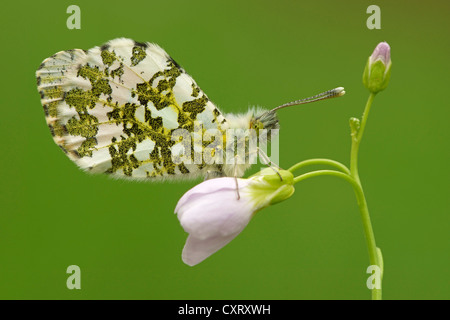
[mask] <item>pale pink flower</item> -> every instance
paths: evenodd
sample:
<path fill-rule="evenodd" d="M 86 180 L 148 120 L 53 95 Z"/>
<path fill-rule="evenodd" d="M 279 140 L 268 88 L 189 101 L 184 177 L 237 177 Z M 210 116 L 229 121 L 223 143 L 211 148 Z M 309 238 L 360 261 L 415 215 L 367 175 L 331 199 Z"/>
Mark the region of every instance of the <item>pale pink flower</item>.
<path fill-rule="evenodd" d="M 237 179 L 240 196 L 238 200 L 235 178 L 229 177 L 218 178 L 205 181 L 196 186 L 183 195 L 176 206 L 175 211 L 182 226 L 189 235 L 183 250 L 182 258 L 185 263 L 191 266 L 196 265 L 226 245 L 244 229 L 257 211 L 271 204 L 284 200 L 291 196 L 294 191 L 292 180 L 293 176 L 289 171 L 280 171 L 283 176 L 282 180 L 272 171 L 263 171 L 259 174 L 255 175 L 247 179 Z"/>

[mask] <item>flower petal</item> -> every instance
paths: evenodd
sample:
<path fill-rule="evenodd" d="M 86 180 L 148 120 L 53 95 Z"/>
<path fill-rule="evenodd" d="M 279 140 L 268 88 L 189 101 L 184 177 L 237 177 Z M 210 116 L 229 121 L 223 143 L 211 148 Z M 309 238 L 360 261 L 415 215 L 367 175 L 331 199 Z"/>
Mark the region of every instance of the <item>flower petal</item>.
<path fill-rule="evenodd" d="M 193 266 L 201 262 L 213 254 L 226 245 L 237 236 L 241 231 L 235 233 L 226 235 L 227 236 L 220 235 L 210 238 L 202 240 L 197 238 L 192 235 L 189 235 L 184 246 L 182 254 L 182 259 L 184 263 L 190 266 Z"/>
<path fill-rule="evenodd" d="M 175 213 L 179 214 L 182 207 L 189 205 L 190 207 L 190 202 L 203 195 L 230 189 L 236 190 L 236 183 L 235 178 L 227 177 L 221 177 L 223 178 L 218 178 L 207 180 L 192 188 L 185 193 L 180 199 L 177 204 L 175 209 Z M 239 188 L 245 188 L 251 181 L 246 179 L 242 179 L 238 178 L 238 184 Z"/>
<path fill-rule="evenodd" d="M 199 239 L 205 239 L 220 235 L 226 236 L 241 231 L 249 222 L 255 210 L 253 203 L 250 198 L 241 196 L 238 201 L 235 188 L 219 191 L 221 192 L 201 196 L 196 198 L 192 197 L 190 203 L 180 208 L 178 217 L 184 230 Z"/>
<path fill-rule="evenodd" d="M 371 58 L 372 63 L 376 61 L 377 59 L 381 59 L 382 61 L 385 65 L 389 64 L 390 60 L 390 47 L 388 43 L 386 42 L 380 42 L 374 50 L 370 58 Z"/>

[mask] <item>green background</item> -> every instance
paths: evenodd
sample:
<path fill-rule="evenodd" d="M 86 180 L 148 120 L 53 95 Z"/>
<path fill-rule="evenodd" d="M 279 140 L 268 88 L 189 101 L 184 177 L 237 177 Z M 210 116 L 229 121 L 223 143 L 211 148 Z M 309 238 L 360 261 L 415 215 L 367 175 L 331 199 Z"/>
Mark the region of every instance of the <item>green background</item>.
<path fill-rule="evenodd" d="M 449 252 L 449 100 L 449 1 L 310 1 L 147 1 L 39 1 L 31 3 L 9 1 L 2 4 L 1 39 L 1 103 L 0 130 L 2 143 L 0 162 L 0 299 L 369 299 L 370 293 L 366 286 L 368 258 L 361 221 L 352 189 L 348 183 L 332 177 L 320 177 L 297 184 L 294 197 L 259 212 L 244 231 L 227 246 L 197 266 L 189 267 L 180 260 L 186 235 L 173 212 L 178 199 L 199 181 L 172 183 L 147 183 L 115 180 L 99 175 L 88 175 L 79 170 L 54 143 L 45 122 L 34 74 L 43 59 L 59 51 L 75 48 L 89 49 L 119 36 L 158 43 L 190 73 L 207 95 L 225 112 L 244 112 L 250 104 L 271 107 L 342 85 L 347 93 L 343 98 L 280 110 L 280 165 L 285 168 L 304 159 L 326 157 L 349 164 L 350 141 L 348 118 L 361 115 L 368 93 L 361 83 L 362 72 L 368 57 L 378 42 L 387 41 L 392 47 L 393 70 L 389 87 L 375 98 L 360 151 L 360 174 L 368 202 L 378 246 L 382 249 L 385 265 L 383 295 L 385 299 L 450 299 Z M 366 7 L 375 3 L 381 7 L 381 30 L 368 30 Z M 66 9 L 72 3 L 81 7 L 81 30 L 68 30 Z M 81 290 L 68 290 L 66 268 L 74 264 L 81 268 Z"/>

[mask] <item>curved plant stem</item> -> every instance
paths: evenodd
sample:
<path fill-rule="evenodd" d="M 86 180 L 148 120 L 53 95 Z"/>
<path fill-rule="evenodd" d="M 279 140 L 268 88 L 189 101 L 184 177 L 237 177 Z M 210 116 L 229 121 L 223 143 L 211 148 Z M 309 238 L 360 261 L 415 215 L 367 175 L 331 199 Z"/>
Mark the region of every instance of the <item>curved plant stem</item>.
<path fill-rule="evenodd" d="M 370 264 L 373 265 L 378 265 L 382 271 L 382 262 L 377 258 L 382 255 L 380 249 L 376 247 L 375 239 L 371 223 L 367 204 L 362 187 L 359 181 L 356 181 L 354 177 L 346 173 L 334 170 L 318 170 L 316 171 L 312 171 L 301 175 L 294 178 L 294 184 L 309 178 L 327 175 L 341 178 L 349 182 L 353 188 L 357 199 L 357 203 L 360 210 L 362 220 L 368 248 Z M 372 289 L 372 300 L 381 300 L 381 288 L 379 289 Z"/>
<path fill-rule="evenodd" d="M 355 180 L 348 174 L 339 171 L 333 170 L 318 170 L 316 171 L 312 171 L 301 175 L 294 178 L 294 184 L 307 179 L 309 178 L 326 175 L 334 176 L 345 179 L 346 180 L 352 184 L 352 186 L 356 187 L 358 186 Z"/>
<path fill-rule="evenodd" d="M 333 160 L 327 159 L 318 158 L 316 159 L 310 159 L 303 161 L 299 162 L 287 170 L 293 172 L 301 168 L 311 165 L 328 165 L 336 168 L 340 170 L 345 173 L 350 174 L 350 170 L 343 164 L 339 162 Z"/>
<path fill-rule="evenodd" d="M 354 184 L 354 190 L 357 198 L 357 202 L 359 207 L 369 254 L 369 260 L 371 265 L 377 265 L 382 271 L 381 251 L 376 245 L 375 238 L 372 226 L 366 199 L 364 193 L 360 180 L 358 169 L 358 157 L 359 147 L 367 121 L 371 106 L 373 102 L 375 95 L 374 93 L 370 93 L 362 118 L 359 129 L 357 130 L 352 130 L 351 137 L 352 135 L 352 140 L 350 160 L 350 174 L 358 186 L 356 188 Z M 378 289 L 372 289 L 372 300 L 381 300 L 381 287 Z"/>
<path fill-rule="evenodd" d="M 370 264 L 379 267 L 381 272 L 380 279 L 380 289 L 372 288 L 372 300 L 381 300 L 381 282 L 383 274 L 383 264 L 381 250 L 376 245 L 375 238 L 372 226 L 367 203 L 360 180 L 358 169 L 358 155 L 359 147 L 367 121 L 370 109 L 376 94 L 371 93 L 365 107 L 361 122 L 356 119 L 358 126 L 351 125 L 352 132 L 351 133 L 352 141 L 350 159 L 350 169 L 341 163 L 330 159 L 311 159 L 300 162 L 288 169 L 291 172 L 310 165 L 328 165 L 336 168 L 342 171 L 330 170 L 320 170 L 308 172 L 294 178 L 294 184 L 309 178 L 325 175 L 335 176 L 343 179 L 349 182 L 353 187 L 356 197 L 363 225 L 364 232 L 368 249 Z"/>

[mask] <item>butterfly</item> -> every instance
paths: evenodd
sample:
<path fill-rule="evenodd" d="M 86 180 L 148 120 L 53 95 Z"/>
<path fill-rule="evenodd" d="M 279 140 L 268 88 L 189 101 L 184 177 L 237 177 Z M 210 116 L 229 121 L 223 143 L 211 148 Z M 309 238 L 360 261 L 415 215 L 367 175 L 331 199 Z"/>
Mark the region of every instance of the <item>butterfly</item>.
<path fill-rule="evenodd" d="M 37 85 L 48 126 L 55 142 L 81 169 L 94 173 L 103 173 L 122 178 L 163 180 L 168 179 L 232 176 L 239 177 L 252 165 L 248 160 L 251 152 L 248 145 L 252 136 L 261 144 L 267 143 L 279 127 L 276 111 L 281 108 L 343 95 L 345 91 L 340 87 L 312 97 L 291 102 L 270 110 L 250 108 L 245 114 L 223 114 L 199 87 L 192 77 L 159 46 L 152 43 L 143 43 L 124 38 L 119 38 L 88 50 L 76 49 L 59 52 L 44 60 L 36 72 Z M 227 150 L 231 150 L 231 160 L 236 160 L 237 144 L 244 141 L 243 161 L 222 161 Z M 238 132 L 235 138 L 227 133 Z"/>

